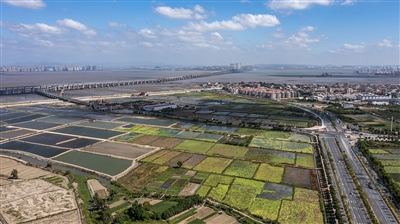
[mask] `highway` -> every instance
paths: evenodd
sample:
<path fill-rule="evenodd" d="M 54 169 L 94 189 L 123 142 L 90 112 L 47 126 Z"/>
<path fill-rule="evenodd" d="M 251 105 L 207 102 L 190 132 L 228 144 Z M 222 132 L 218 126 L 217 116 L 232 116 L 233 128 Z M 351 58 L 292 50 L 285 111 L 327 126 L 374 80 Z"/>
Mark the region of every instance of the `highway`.
<path fill-rule="evenodd" d="M 349 142 L 343 132 L 335 118 L 332 119 L 337 123 L 337 127 L 339 131 L 335 131 L 331 121 L 324 116 L 319 116 L 327 128 L 327 132 L 320 132 L 320 138 L 325 140 L 327 148 L 331 152 L 336 170 L 336 175 L 339 181 L 342 192 L 341 193 L 345 196 L 352 218 L 353 223 L 372 223 L 370 218 L 356 189 L 355 185 L 343 160 L 342 153 L 345 153 L 352 168 L 363 191 L 366 195 L 374 213 L 380 223 L 398 223 L 391 212 L 391 211 L 376 188 L 371 189 L 368 187 L 368 183 L 373 182 L 360 162 L 354 153 Z"/>

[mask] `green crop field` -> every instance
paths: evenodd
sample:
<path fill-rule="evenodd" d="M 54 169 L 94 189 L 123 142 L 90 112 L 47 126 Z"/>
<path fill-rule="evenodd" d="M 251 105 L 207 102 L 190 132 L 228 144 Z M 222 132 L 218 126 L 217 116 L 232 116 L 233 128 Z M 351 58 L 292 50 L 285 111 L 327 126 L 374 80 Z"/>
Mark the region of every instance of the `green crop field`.
<path fill-rule="evenodd" d="M 215 174 L 211 174 L 204 183 L 203 185 L 205 185 L 215 187 L 219 184 L 223 184 L 230 185 L 232 182 L 234 178 L 232 177 L 221 175 Z"/>
<path fill-rule="evenodd" d="M 202 197 L 205 197 L 207 195 L 211 188 L 211 186 L 202 185 L 199 190 L 198 190 L 196 194 L 197 194 Z"/>
<path fill-rule="evenodd" d="M 313 155 L 305 154 L 299 154 L 299 152 L 296 156 L 296 166 L 300 166 L 310 168 L 314 168 L 315 166 L 314 160 L 314 156 Z"/>
<path fill-rule="evenodd" d="M 168 137 L 172 137 L 181 132 L 182 130 L 177 129 L 161 128 L 157 130 L 152 132 L 153 135 Z"/>
<path fill-rule="evenodd" d="M 264 137 L 266 132 L 267 132 L 266 130 L 262 130 L 246 128 L 238 128 L 235 132 L 235 134 L 246 135 L 248 135 L 251 136 L 249 135 Z"/>
<path fill-rule="evenodd" d="M 141 161 L 144 162 L 151 162 L 156 159 L 164 155 L 169 152 L 171 151 L 167 150 L 162 150 L 160 151 L 155 153 L 142 159 Z"/>
<path fill-rule="evenodd" d="M 306 135 L 300 134 L 295 133 L 297 134 L 292 134 L 289 139 L 291 140 L 300 141 L 306 142 L 310 142 L 310 137 Z"/>
<path fill-rule="evenodd" d="M 174 149 L 178 150 L 191 152 L 196 153 L 206 154 L 206 152 L 210 150 L 214 145 L 214 143 L 207 142 L 201 141 L 189 140 L 185 140 L 174 148 Z"/>
<path fill-rule="evenodd" d="M 207 133 L 203 133 L 199 135 L 195 138 L 206 141 L 215 142 L 219 140 L 222 136 L 222 135 L 213 134 Z"/>
<path fill-rule="evenodd" d="M 273 131 L 260 130 L 256 129 L 244 128 L 239 128 L 235 133 L 235 134 L 246 135 L 250 135 L 257 136 L 263 138 L 276 138 L 287 139 L 292 136 L 291 135 L 289 132 Z M 308 139 L 309 141 L 309 138 Z"/>
<path fill-rule="evenodd" d="M 374 157 L 380 160 L 400 160 L 400 154 L 390 154 L 386 153 L 384 154 L 374 154 Z"/>
<path fill-rule="evenodd" d="M 379 161 L 383 164 L 381 165 L 388 166 L 400 166 L 400 160 L 381 160 Z"/>
<path fill-rule="evenodd" d="M 307 143 L 289 142 L 287 141 L 282 143 L 282 148 L 281 150 L 296 152 L 308 153 L 313 154 L 313 150 L 312 145 L 311 145 Z"/>
<path fill-rule="evenodd" d="M 207 157 L 207 158 L 203 160 L 197 165 L 193 168 L 194 170 L 206 172 L 215 173 L 222 173 L 227 166 L 232 162 L 232 159 L 221 158 L 211 157 Z"/>
<path fill-rule="evenodd" d="M 384 166 L 384 170 L 388 173 L 400 173 L 400 166 Z"/>
<path fill-rule="evenodd" d="M 138 167 L 122 177 L 118 180 L 122 184 L 129 189 L 134 191 L 143 189 L 144 187 L 152 181 L 163 172 L 170 168 L 167 166 L 160 166 L 155 164 L 149 163 L 144 163 Z"/>
<path fill-rule="evenodd" d="M 246 178 L 251 178 L 255 175 L 254 174 L 259 166 L 259 163 L 253 163 L 248 161 L 238 160 L 234 160 L 227 168 L 224 172 L 224 174 L 234 176 Z"/>
<path fill-rule="evenodd" d="M 133 126 L 129 129 L 127 129 L 121 128 L 122 131 L 126 131 L 135 133 L 144 134 L 149 134 L 156 133 L 159 129 L 160 128 L 144 126 L 138 125 L 134 125 L 136 126 Z M 117 130 L 120 128 L 115 129 Z"/>
<path fill-rule="evenodd" d="M 168 180 L 169 179 L 175 174 L 176 174 L 176 173 L 178 169 L 172 167 L 168 167 L 167 169 L 160 173 L 160 175 L 154 180 L 159 181 L 163 181 L 163 182 Z"/>
<path fill-rule="evenodd" d="M 223 144 L 215 144 L 207 153 L 207 154 L 214 155 L 221 155 L 226 157 L 243 158 L 246 154 L 248 150 L 248 148 L 240 146 L 227 145 Z"/>
<path fill-rule="evenodd" d="M 250 148 L 248 152 L 245 156 L 245 158 L 262 162 L 272 163 L 287 164 L 294 164 L 295 162 L 295 154 L 296 153 L 273 150 L 266 149 L 260 148 Z"/>
<path fill-rule="evenodd" d="M 375 154 L 385 154 L 389 152 L 382 149 L 368 149 L 370 153 Z"/>
<path fill-rule="evenodd" d="M 295 188 L 294 199 L 293 201 L 285 200 L 282 201 L 281 208 L 279 215 L 278 221 L 283 224 L 304 223 L 304 224 L 317 223 L 323 223 L 323 216 L 320 207 L 318 192 L 311 190 L 299 188 Z"/>
<path fill-rule="evenodd" d="M 256 147 L 267 148 L 280 150 L 282 149 L 282 145 L 283 141 L 270 139 L 264 138 L 253 138 L 249 146 L 252 147 Z"/>
<path fill-rule="evenodd" d="M 218 184 L 217 187 L 213 187 L 207 196 L 217 201 L 222 201 L 226 194 L 230 186 L 231 185 L 222 184 Z"/>
<path fill-rule="evenodd" d="M 288 139 L 291 135 L 291 134 L 287 132 L 273 131 L 266 131 L 263 137 L 270 138 L 275 138 Z"/>
<path fill-rule="evenodd" d="M 264 182 L 240 178 L 236 178 L 232 184 L 223 202 L 227 204 L 240 210 L 244 211 L 250 207 L 253 200 L 255 196 L 261 192 L 264 186 Z"/>
<path fill-rule="evenodd" d="M 282 177 L 284 172 L 284 168 L 283 167 L 273 166 L 268 164 L 262 163 L 259 167 L 255 175 L 254 174 L 254 179 L 272 182 L 279 183 L 282 181 Z"/>
<path fill-rule="evenodd" d="M 160 157 L 152 161 L 152 163 L 160 164 L 164 164 L 165 163 L 171 159 L 179 155 L 181 152 L 174 151 L 170 151 Z"/>
<path fill-rule="evenodd" d="M 169 208 L 177 204 L 178 204 L 178 202 L 172 201 L 163 201 L 161 202 L 156 204 L 151 207 L 151 210 L 156 213 L 160 214 L 167 210 Z"/>
<path fill-rule="evenodd" d="M 250 209 L 250 213 L 256 215 L 260 216 L 265 219 L 266 218 L 270 219 L 271 220 L 276 220 L 278 219 L 279 209 L 280 209 L 282 200 L 271 200 L 260 198 L 255 198 L 255 199 Z"/>

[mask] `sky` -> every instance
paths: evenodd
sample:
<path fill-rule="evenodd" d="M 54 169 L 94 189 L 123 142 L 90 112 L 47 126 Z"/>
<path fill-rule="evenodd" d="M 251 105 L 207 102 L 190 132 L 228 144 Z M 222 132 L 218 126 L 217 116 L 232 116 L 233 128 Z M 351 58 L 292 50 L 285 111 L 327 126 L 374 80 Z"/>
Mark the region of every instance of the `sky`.
<path fill-rule="evenodd" d="M 0 0 L 1 14 L 0 22 L 1 34 L 1 66 L 35 63 L 59 63 L 63 64 L 84 63 L 93 63 L 99 65 L 138 65 L 145 64 L 197 66 L 226 65 L 233 63 L 240 63 L 244 65 L 265 64 L 351 65 L 400 65 L 399 23 L 400 5 L 398 0 L 363 0 L 264 0 L 220 0 L 216 1 L 204 0 L 193 1 L 185 0 L 152 1 L 120 0 L 46 0 Z"/>

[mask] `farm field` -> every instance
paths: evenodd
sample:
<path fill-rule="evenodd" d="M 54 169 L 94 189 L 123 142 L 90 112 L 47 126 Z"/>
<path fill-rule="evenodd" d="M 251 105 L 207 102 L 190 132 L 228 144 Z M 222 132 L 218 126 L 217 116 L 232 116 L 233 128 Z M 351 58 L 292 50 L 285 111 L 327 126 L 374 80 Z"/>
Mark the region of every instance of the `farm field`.
<path fill-rule="evenodd" d="M 254 179 L 271 182 L 279 183 L 282 181 L 282 177 L 284 172 L 284 167 L 274 166 L 264 163 L 262 163 L 259 167 L 257 171 L 254 176 Z"/>
<path fill-rule="evenodd" d="M 395 153 L 397 152 L 393 152 L 390 150 L 387 151 L 383 149 L 368 149 L 370 153 L 375 154 L 382 154 L 391 153 Z"/>
<path fill-rule="evenodd" d="M 252 147 L 256 147 L 273 149 L 280 150 L 296 152 L 307 153 L 313 153 L 313 149 L 311 145 L 307 143 L 303 143 L 286 141 L 275 140 L 271 139 L 259 138 L 253 138 L 253 139 L 249 146 Z"/>
<path fill-rule="evenodd" d="M 27 166 L 22 163 L 11 158 L 5 157 L 1 155 L 0 156 L 1 165 L 0 174 L 8 176 L 9 175 L 10 175 L 13 169 L 17 169 L 18 171 L 18 175 L 20 179 L 35 179 L 41 177 L 41 176 L 52 175 L 52 173 L 45 171 L 41 169 L 28 166 Z M 11 184 L 11 179 L 10 181 L 6 181 Z"/>
<path fill-rule="evenodd" d="M 149 135 L 157 132 L 160 128 L 156 127 L 145 126 L 137 125 L 132 125 L 134 126 L 130 126 L 130 128 L 126 128 L 124 127 L 120 128 L 116 128 L 115 130 L 120 131 L 130 132 L 140 134 L 145 134 Z"/>
<path fill-rule="evenodd" d="M 136 168 L 137 169 L 132 170 L 118 180 L 122 184 L 129 189 L 134 191 L 138 191 L 142 189 L 146 186 L 157 177 L 159 176 L 159 174 L 168 169 L 168 166 L 162 166 L 155 164 L 149 163 L 145 163 Z"/>
<path fill-rule="evenodd" d="M 240 146 L 229 145 L 223 144 L 215 144 L 208 152 L 207 150 L 207 154 L 212 155 L 219 155 L 227 157 L 242 158 L 245 156 L 248 150 L 248 148 Z"/>
<path fill-rule="evenodd" d="M 181 153 L 177 151 L 169 151 L 160 157 L 152 161 L 152 163 L 159 164 L 163 164 L 170 160 L 171 159 L 179 155 Z"/>
<path fill-rule="evenodd" d="M 128 143 L 132 143 L 142 145 L 150 145 L 155 141 L 159 139 L 159 137 L 158 136 L 150 135 L 142 135 L 140 136 L 134 137 L 134 138 L 129 140 Z"/>
<path fill-rule="evenodd" d="M 249 150 L 245 156 L 245 158 L 250 159 L 255 161 L 271 163 L 282 164 L 295 164 L 295 162 L 296 154 L 291 152 L 286 152 L 282 151 L 265 149 L 259 148 L 249 148 Z"/>
<path fill-rule="evenodd" d="M 295 188 L 293 201 L 283 200 L 280 211 L 278 221 L 283 224 L 302 223 L 306 224 L 313 223 L 323 223 L 323 216 L 320 210 L 318 191 L 311 190 L 299 188 Z"/>
<path fill-rule="evenodd" d="M 297 134 L 292 134 L 289 139 L 292 140 L 306 142 L 310 142 L 311 140 L 309 136 L 301 134 L 299 134 L 295 133 Z"/>
<path fill-rule="evenodd" d="M 184 141 L 183 139 L 176 138 L 164 137 L 160 137 L 151 143 L 152 146 L 158 147 L 162 147 L 167 149 L 171 149 L 173 148 Z"/>
<path fill-rule="evenodd" d="M 202 155 L 194 154 L 192 157 L 183 163 L 183 167 L 186 168 L 190 169 L 197 165 L 198 164 L 206 158 L 208 157 L 204 155 Z"/>
<path fill-rule="evenodd" d="M 72 151 L 67 153 L 60 156 L 53 158 L 56 160 L 67 163 L 75 165 L 99 172 L 107 174 L 111 176 L 116 175 L 122 172 L 128 168 L 132 165 L 132 160 L 119 159 L 106 156 L 98 155 L 84 152 L 76 151 Z"/>
<path fill-rule="evenodd" d="M 296 156 L 296 166 L 299 166 L 309 168 L 314 168 L 315 166 L 314 160 L 314 156 L 309 154 L 303 154 L 297 153 Z"/>
<path fill-rule="evenodd" d="M 156 159 L 164 155 L 169 152 L 171 151 L 167 150 L 160 150 L 162 151 L 158 151 L 142 159 L 141 158 L 141 162 L 151 162 Z"/>
<path fill-rule="evenodd" d="M 117 180 L 124 186 L 136 192 L 146 193 L 157 192 L 169 196 L 197 194 L 208 197 L 243 211 L 252 213 L 268 219 L 278 219 L 282 201 L 292 200 L 293 186 L 314 187 L 312 170 L 299 168 L 313 168 L 312 146 L 307 143 L 309 137 L 285 132 L 261 130 L 206 124 L 196 121 L 190 123 L 126 116 L 124 117 L 110 116 L 106 118 L 112 121 L 102 121 L 90 122 L 86 119 L 75 120 L 71 130 L 61 129 L 53 131 L 50 135 L 32 140 L 39 144 L 53 144 L 60 147 L 79 145 L 77 141 L 92 140 L 99 143 L 76 151 L 72 150 L 61 155 L 56 154 L 54 159 L 110 175 L 117 175 L 133 164 L 131 160 L 122 160 L 111 157 L 125 157 L 133 159 L 152 151 L 152 147 L 142 148 L 129 143 L 153 146 L 163 148 L 138 162 L 138 167 Z M 273 126 L 275 122 L 270 119 L 298 122 L 303 121 L 294 118 L 292 111 L 286 111 L 285 106 L 272 103 L 254 103 L 247 99 L 241 99 L 241 103 L 209 105 L 199 113 L 195 109 L 191 112 L 200 119 L 219 116 L 221 120 L 229 122 L 233 119 Z M 231 140 L 230 144 L 246 144 L 251 135 L 258 136 L 253 139 L 261 139 L 258 146 L 248 147 L 223 144 L 225 142 Z M 85 110 L 78 111 L 87 117 L 108 116 L 99 114 L 84 114 Z M 194 223 L 207 222 L 203 218 L 198 217 L 189 221 Z M 159 204 L 159 212 L 173 205 Z M 208 218 L 216 223 L 222 215 Z M 69 137 L 82 134 L 88 138 Z M 63 114 L 75 113 L 73 110 L 69 111 L 65 110 Z M 181 168 L 176 167 L 179 161 L 183 163 Z M 102 138 L 111 140 L 106 142 L 100 142 Z M 106 154 L 111 156 L 101 156 L 93 153 Z M 41 123 L 53 121 L 42 119 Z M 277 185 L 282 191 L 272 188 Z M 59 136 L 69 136 L 65 140 Z M 128 165 L 119 169 L 127 161 Z M 217 108 L 226 108 L 219 112 Z M 267 148 L 262 144 L 271 144 Z M 62 135 L 60 130 L 69 135 Z M 108 169 L 107 173 L 101 169 Z M 182 111 L 176 111 L 186 115 Z"/>
<path fill-rule="evenodd" d="M 223 135 L 213 134 L 207 133 L 203 133 L 199 135 L 195 138 L 205 141 L 208 141 L 215 142 L 219 140 L 222 136 Z"/>
<path fill-rule="evenodd" d="M 206 180 L 203 185 L 214 187 L 215 187 L 219 184 L 221 184 L 230 185 L 234 179 L 234 177 L 231 177 L 222 175 L 214 174 L 210 174 Z"/>
<path fill-rule="evenodd" d="M 264 186 L 261 194 L 257 195 L 250 209 L 250 212 L 259 216 L 273 220 L 277 220 L 278 218 L 279 212 L 281 205 L 282 200 L 287 199 L 291 200 L 293 196 L 293 187 L 285 185 L 270 183 L 267 182 Z"/>
<path fill-rule="evenodd" d="M 225 203 L 231 206 L 243 211 L 249 208 L 254 198 L 257 194 L 260 194 L 264 186 L 264 182 L 239 178 L 235 178 L 230 188 L 223 201 Z"/>
<path fill-rule="evenodd" d="M 193 169 L 198 171 L 214 173 L 222 173 L 227 166 L 232 162 L 232 159 L 221 158 L 211 157 L 207 157 L 194 167 Z"/>
<path fill-rule="evenodd" d="M 202 141 L 190 140 L 185 140 L 174 148 L 175 150 L 179 150 L 184 151 L 195 153 L 206 154 L 214 145 L 214 143 L 206 142 Z"/>
<path fill-rule="evenodd" d="M 230 186 L 230 185 L 223 184 L 219 184 L 215 187 L 213 187 L 207 196 L 217 201 L 222 201 L 226 194 Z"/>
<path fill-rule="evenodd" d="M 307 187 L 307 188 L 318 189 L 317 177 L 316 176 L 315 170 L 293 167 L 286 167 L 285 170 L 283 177 L 283 183 L 291 185 Z"/>
<path fill-rule="evenodd" d="M 256 129 L 246 128 L 238 128 L 240 129 L 236 130 L 235 134 L 246 135 L 251 135 L 260 137 L 271 138 L 276 138 L 287 139 L 289 138 L 291 134 L 290 133 L 274 131 L 269 131 Z"/>
<path fill-rule="evenodd" d="M 251 179 L 256 171 L 260 164 L 258 163 L 254 163 L 247 161 L 238 160 L 234 160 L 226 169 L 224 172 L 224 174 L 234 176 L 246 178 L 250 178 Z"/>

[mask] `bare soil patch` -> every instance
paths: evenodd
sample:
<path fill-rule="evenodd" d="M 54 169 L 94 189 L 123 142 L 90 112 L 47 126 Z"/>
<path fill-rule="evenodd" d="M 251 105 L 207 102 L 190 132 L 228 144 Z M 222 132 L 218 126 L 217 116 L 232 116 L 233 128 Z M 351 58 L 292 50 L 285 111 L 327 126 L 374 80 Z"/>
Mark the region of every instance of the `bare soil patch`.
<path fill-rule="evenodd" d="M 289 184 L 292 185 L 307 187 L 311 188 L 311 171 L 310 169 L 306 169 L 291 167 L 286 167 L 285 170 L 283 179 L 283 183 Z"/>
<path fill-rule="evenodd" d="M 195 154 L 183 152 L 177 156 L 173 158 L 164 164 L 171 166 L 176 166 L 179 160 L 180 161 L 183 163 L 192 157 Z"/>
<path fill-rule="evenodd" d="M 101 153 L 106 154 L 123 157 L 130 158 L 136 158 L 153 150 L 154 149 L 148 148 L 142 148 L 127 144 L 106 142 L 98 144 L 97 144 L 86 149 L 86 151 Z"/>
<path fill-rule="evenodd" d="M 217 214 L 205 220 L 204 221 L 208 224 L 222 224 L 220 223 L 229 224 L 238 224 L 239 222 L 234 218 L 225 214 L 226 213 L 221 213 L 223 214 Z"/>
<path fill-rule="evenodd" d="M 200 184 L 190 183 L 189 183 L 179 192 L 178 196 L 187 196 L 194 195 L 197 190 L 200 186 Z"/>
<path fill-rule="evenodd" d="M 3 217 L 11 223 L 18 223 L 36 220 L 63 212 L 74 210 L 76 210 L 75 196 L 72 190 L 67 190 L 40 179 L 34 179 L 26 181 L 16 182 L 12 184 L 0 186 L 0 190 L 2 193 L 0 196 L 0 207 Z"/>
<path fill-rule="evenodd" d="M 190 176 L 194 176 L 196 173 L 196 171 L 190 170 L 188 171 L 187 171 L 185 175 Z"/>
<path fill-rule="evenodd" d="M 45 218 L 29 222 L 27 223 L 32 224 L 58 224 L 77 223 L 81 223 L 81 221 L 79 218 L 79 212 L 76 208 L 75 210 L 73 210 L 61 213 L 57 215 L 46 217 Z"/>
<path fill-rule="evenodd" d="M 9 176 L 14 168 L 18 171 L 18 175 L 19 179 L 32 179 L 48 175 L 56 175 L 46 171 L 42 170 L 38 168 L 27 166 L 15 160 L 5 157 L 0 156 L 0 162 L 1 166 L 0 170 L 0 174 Z"/>
<path fill-rule="evenodd" d="M 193 156 L 189 159 L 183 163 L 184 168 L 185 167 L 192 168 L 195 166 L 207 157 L 208 156 L 203 155 L 199 155 L 197 154 Z"/>
<path fill-rule="evenodd" d="M 214 210 L 208 207 L 202 206 L 204 207 L 201 207 L 197 209 L 197 213 L 194 215 L 193 216 L 193 217 L 201 220 L 202 219 L 206 217 L 215 212 Z"/>
<path fill-rule="evenodd" d="M 149 205 L 154 205 L 158 203 L 162 202 L 162 200 L 153 199 L 149 198 L 143 198 L 145 199 L 140 199 L 142 200 L 138 201 L 138 204 L 142 204 L 146 202 L 148 202 L 151 204 Z"/>
<path fill-rule="evenodd" d="M 318 190 L 319 189 L 317 177 L 317 170 L 311 170 L 311 177 L 310 175 L 311 181 L 311 188 L 315 190 Z"/>
<path fill-rule="evenodd" d="M 151 143 L 152 146 L 161 147 L 168 149 L 172 149 L 173 148 L 185 140 L 177 138 L 163 137 L 162 137 L 158 139 Z"/>
<path fill-rule="evenodd" d="M 157 136 L 145 135 L 143 136 L 142 136 L 135 138 L 131 140 L 129 140 L 130 143 L 134 143 L 142 145 L 150 145 L 160 137 Z"/>

